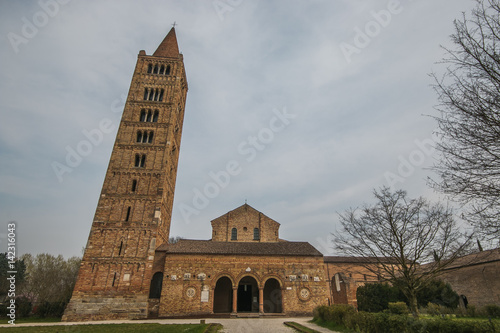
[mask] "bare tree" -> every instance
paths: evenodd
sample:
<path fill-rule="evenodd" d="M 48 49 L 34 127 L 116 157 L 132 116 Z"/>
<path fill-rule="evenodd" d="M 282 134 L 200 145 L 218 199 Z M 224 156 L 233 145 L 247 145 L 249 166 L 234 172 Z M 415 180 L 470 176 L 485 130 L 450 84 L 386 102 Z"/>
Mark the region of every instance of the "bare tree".
<path fill-rule="evenodd" d="M 491 239 L 500 236 L 500 60 L 500 0 L 477 0 L 477 7 L 473 10 L 470 20 L 464 13 L 461 20 L 454 20 L 455 32 L 451 37 L 455 48 L 445 48 L 447 54 L 442 63 L 447 66 L 443 76 L 433 75 L 436 82 L 434 86 L 440 103 L 437 108 L 441 113 L 435 118 L 438 123 L 438 133 L 441 139 L 436 148 L 441 154 L 438 162 L 433 169 L 440 175 L 440 180 L 431 182 L 433 187 L 449 195 L 463 205 L 466 219 L 472 223 L 479 232 Z"/>
<path fill-rule="evenodd" d="M 402 291 L 409 301 L 410 309 L 414 315 L 418 316 L 417 292 L 438 276 L 442 270 L 450 265 L 455 259 L 461 255 L 470 241 L 470 237 L 461 233 L 457 227 L 451 210 L 439 204 L 431 204 L 421 197 L 416 199 L 408 199 L 405 191 L 391 192 L 389 188 L 385 187 L 377 191 L 373 191 L 377 201 L 373 206 L 366 206 L 360 210 L 351 209 L 339 215 L 342 228 L 341 232 L 335 232 L 336 249 L 347 255 L 361 258 L 360 262 L 364 262 L 363 267 L 375 274 L 392 282 Z M 419 265 L 424 263 L 428 264 L 424 270 Z"/>

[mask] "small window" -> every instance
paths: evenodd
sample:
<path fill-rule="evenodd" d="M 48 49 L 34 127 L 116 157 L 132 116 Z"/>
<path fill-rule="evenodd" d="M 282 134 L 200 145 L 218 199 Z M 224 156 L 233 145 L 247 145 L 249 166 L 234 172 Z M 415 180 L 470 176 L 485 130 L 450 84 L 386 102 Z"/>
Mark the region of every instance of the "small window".
<path fill-rule="evenodd" d="M 164 65 L 161 65 L 159 73 L 160 75 L 164 74 L 165 69 Z"/>
<path fill-rule="evenodd" d="M 153 74 L 158 74 L 158 69 L 159 71 L 158 65 L 155 65 L 154 67 Z"/>
<path fill-rule="evenodd" d="M 148 137 L 148 143 L 152 143 L 153 139 L 153 131 L 150 131 Z"/>
<path fill-rule="evenodd" d="M 154 99 L 154 89 L 150 89 L 149 92 L 148 100 L 151 101 L 155 100 Z"/>
<path fill-rule="evenodd" d="M 252 239 L 256 240 L 260 240 L 260 233 L 259 228 L 254 228 L 254 238 Z"/>
<path fill-rule="evenodd" d="M 236 228 L 232 228 L 231 233 L 231 240 L 237 240 L 237 230 Z"/>
<path fill-rule="evenodd" d="M 159 112 L 160 111 L 156 110 L 155 109 L 153 117 L 152 122 L 156 122 L 158 121 L 159 113 Z"/>
<path fill-rule="evenodd" d="M 163 101 L 164 89 L 161 89 L 159 96 L 159 100 L 158 98 L 159 101 Z"/>
<path fill-rule="evenodd" d="M 170 75 L 171 68 L 170 65 L 167 65 L 165 73 L 165 75 Z"/>
<path fill-rule="evenodd" d="M 146 87 L 144 90 L 144 100 L 148 100 L 148 90 Z"/>
<path fill-rule="evenodd" d="M 149 65 L 148 63 L 148 69 L 147 73 L 152 73 L 153 67 L 154 66 L 150 63 Z"/>
<path fill-rule="evenodd" d="M 142 155 L 140 166 L 141 168 L 145 167 L 145 165 L 146 155 Z"/>
<path fill-rule="evenodd" d="M 138 131 L 137 133 L 137 137 L 136 142 L 140 143 L 141 141 L 142 143 L 143 137 L 142 131 Z"/>
<path fill-rule="evenodd" d="M 144 109 L 142 109 L 140 115 L 140 122 L 145 122 L 146 120 L 146 110 Z"/>
<path fill-rule="evenodd" d="M 151 110 L 148 110 L 146 121 L 147 122 L 151 122 L 151 119 L 152 115 Z"/>
<path fill-rule="evenodd" d="M 132 189 L 131 187 L 132 192 L 135 192 L 137 187 L 137 181 L 135 178 L 132 182 Z"/>
<path fill-rule="evenodd" d="M 130 217 L 131 209 L 130 205 L 127 209 L 126 218 L 125 216 L 125 221 L 129 221 Z"/>

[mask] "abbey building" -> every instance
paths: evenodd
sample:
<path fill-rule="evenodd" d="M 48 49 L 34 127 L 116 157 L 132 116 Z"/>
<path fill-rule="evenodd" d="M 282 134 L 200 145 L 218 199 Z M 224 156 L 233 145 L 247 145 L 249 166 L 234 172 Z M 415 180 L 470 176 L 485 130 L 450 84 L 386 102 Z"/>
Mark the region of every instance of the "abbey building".
<path fill-rule="evenodd" d="M 309 243 L 286 241 L 279 237 L 279 223 L 250 206 L 245 204 L 211 221 L 212 233 L 210 240 L 181 240 L 173 245 L 168 243 L 188 84 L 182 55 L 179 50 L 175 31 L 173 27 L 152 55 L 140 50 L 92 225 L 72 297 L 63 317 L 64 321 L 223 315 L 231 316 L 310 315 L 315 307 L 322 304 L 345 303 L 356 305 L 355 292 L 359 285 L 378 280 L 367 271 L 360 273 L 359 266 L 363 263 L 357 258 L 325 257 Z"/>

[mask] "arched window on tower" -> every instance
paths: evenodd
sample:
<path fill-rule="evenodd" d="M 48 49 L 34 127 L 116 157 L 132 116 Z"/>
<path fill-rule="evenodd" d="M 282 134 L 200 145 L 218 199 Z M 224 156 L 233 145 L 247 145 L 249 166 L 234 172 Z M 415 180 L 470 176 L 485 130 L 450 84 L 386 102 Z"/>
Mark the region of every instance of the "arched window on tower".
<path fill-rule="evenodd" d="M 127 209 L 126 218 L 125 216 L 125 221 L 129 221 L 131 212 L 131 207 L 130 205 Z"/>
<path fill-rule="evenodd" d="M 120 244 L 118 251 L 118 256 L 122 255 L 123 247 L 123 241 L 121 241 Z"/>
<path fill-rule="evenodd" d="M 161 65 L 159 73 L 160 75 L 164 74 L 165 68 L 165 66 L 163 65 Z"/>
<path fill-rule="evenodd" d="M 153 66 L 150 62 L 150 64 L 148 64 L 148 69 L 147 73 L 150 73 L 148 74 L 152 73 Z"/>
<path fill-rule="evenodd" d="M 170 65 L 167 65 L 165 73 L 165 75 L 170 75 L 171 68 Z"/>
<path fill-rule="evenodd" d="M 147 122 L 151 122 L 152 113 L 150 109 L 149 109 L 147 113 L 146 123 Z"/>
<path fill-rule="evenodd" d="M 159 70 L 158 65 L 155 65 L 154 68 L 153 72 L 154 74 L 158 74 L 158 68 Z"/>
<path fill-rule="evenodd" d="M 136 154 L 135 157 L 135 164 L 134 162 L 135 167 L 141 167 L 141 168 L 145 166 L 146 155 L 145 154 L 139 155 L 141 154 Z"/>
<path fill-rule="evenodd" d="M 150 131 L 148 137 L 148 143 L 152 143 L 153 139 L 153 131 Z"/>
<path fill-rule="evenodd" d="M 137 181 L 135 178 L 132 182 L 132 184 L 131 191 L 134 192 L 136 191 L 137 187 Z"/>
<path fill-rule="evenodd" d="M 152 122 L 157 122 L 158 120 L 159 115 L 159 111 L 157 110 L 155 110 L 154 113 Z"/>
<path fill-rule="evenodd" d="M 142 139 L 143 141 L 143 136 L 142 131 L 137 131 L 137 137 L 136 142 L 138 143 L 143 142 Z"/>
<path fill-rule="evenodd" d="M 141 122 L 145 122 L 146 120 L 146 110 L 144 109 L 142 109 L 140 115 L 140 120 Z"/>
<path fill-rule="evenodd" d="M 162 101 L 163 101 L 164 89 L 161 89 L 159 95 L 159 99 L 157 100 Z"/>
<path fill-rule="evenodd" d="M 237 230 L 236 228 L 232 228 L 231 233 L 231 240 L 237 240 Z"/>

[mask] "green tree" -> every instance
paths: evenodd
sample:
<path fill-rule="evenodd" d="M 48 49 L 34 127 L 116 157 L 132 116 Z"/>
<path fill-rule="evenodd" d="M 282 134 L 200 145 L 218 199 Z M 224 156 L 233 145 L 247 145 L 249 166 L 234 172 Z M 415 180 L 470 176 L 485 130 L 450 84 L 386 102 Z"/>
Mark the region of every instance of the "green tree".
<path fill-rule="evenodd" d="M 65 306 L 70 300 L 77 276 L 81 260 L 79 257 L 72 257 L 66 260 L 61 255 L 55 256 L 48 254 L 40 254 L 33 256 L 30 254 L 26 254 L 21 257 L 26 264 L 26 271 L 27 275 L 23 290 L 23 294 L 44 311 L 43 315 L 52 315 L 61 313 Z M 58 309 L 53 311 L 50 309 Z"/>
<path fill-rule="evenodd" d="M 24 283 L 25 279 L 25 274 L 26 268 L 25 264 L 23 260 L 16 259 L 14 263 L 14 267 L 12 269 L 9 265 L 9 260 L 7 257 L 7 253 L 0 253 L 0 302 L 4 300 L 7 296 L 9 289 L 10 282 L 7 279 L 11 274 L 6 273 L 9 271 L 16 271 L 16 287 L 20 286 Z"/>

